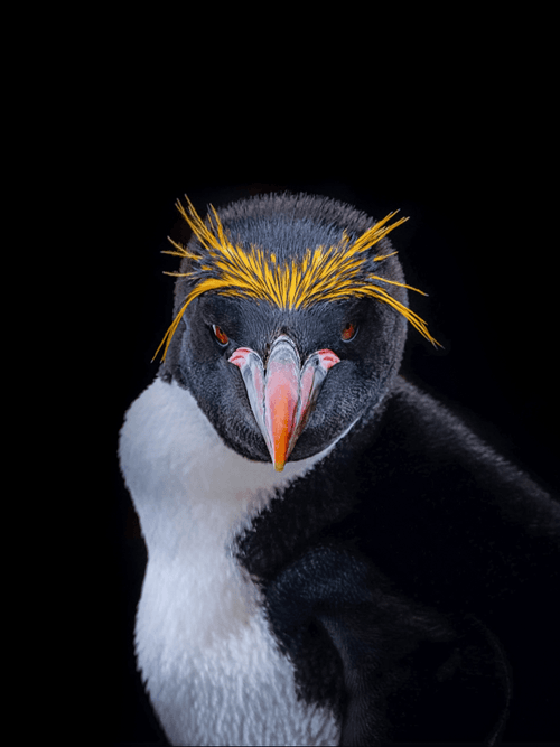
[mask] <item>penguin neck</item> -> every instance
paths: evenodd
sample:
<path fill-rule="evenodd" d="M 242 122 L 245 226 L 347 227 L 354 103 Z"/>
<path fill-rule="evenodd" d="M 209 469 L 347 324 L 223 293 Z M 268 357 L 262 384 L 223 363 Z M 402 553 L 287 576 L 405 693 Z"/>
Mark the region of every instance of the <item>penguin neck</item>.
<path fill-rule="evenodd" d="M 171 561 L 189 557 L 202 543 L 207 554 L 210 549 L 221 550 L 267 505 L 276 492 L 286 487 L 296 478 L 305 474 L 330 451 L 332 447 L 310 458 L 287 464 L 282 472 L 275 471 L 271 464 L 251 461 L 239 455 L 224 444 L 190 393 L 175 382 L 166 383 L 157 379 L 130 408 L 121 438 L 121 452 L 126 480 L 130 487 L 148 549 L 149 561 L 157 557 Z"/>

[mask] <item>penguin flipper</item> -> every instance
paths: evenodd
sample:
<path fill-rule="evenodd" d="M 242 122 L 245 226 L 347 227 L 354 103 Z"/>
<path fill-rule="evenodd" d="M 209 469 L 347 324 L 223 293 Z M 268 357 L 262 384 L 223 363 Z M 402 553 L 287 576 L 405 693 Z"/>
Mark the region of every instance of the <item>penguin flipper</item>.
<path fill-rule="evenodd" d="M 294 662 L 297 671 L 307 630 L 318 623 L 325 630 L 342 666 L 341 745 L 364 745 L 397 742 L 468 741 L 493 745 L 501 732 L 506 717 L 510 690 L 508 669 L 500 646 L 483 624 L 471 615 L 462 619 L 450 619 L 404 596 L 392 587 L 387 578 L 368 562 L 343 549 L 317 548 L 286 569 L 268 589 L 267 599 L 272 626 L 281 643 Z"/>

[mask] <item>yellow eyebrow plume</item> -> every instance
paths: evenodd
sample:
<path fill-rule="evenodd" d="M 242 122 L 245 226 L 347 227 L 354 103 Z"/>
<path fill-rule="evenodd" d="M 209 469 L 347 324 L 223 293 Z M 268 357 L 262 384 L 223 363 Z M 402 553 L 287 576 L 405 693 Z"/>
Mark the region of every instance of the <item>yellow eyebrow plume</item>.
<path fill-rule="evenodd" d="M 366 253 L 392 230 L 408 220 L 406 216 L 393 223 L 388 223 L 398 211 L 391 213 L 368 229 L 352 243 L 345 231 L 339 243 L 327 248 L 321 246 L 307 250 L 302 261 L 291 260 L 280 267 L 275 253 L 266 254 L 262 248 L 252 245 L 246 251 L 240 243 L 232 244 L 213 205 L 204 223 L 187 197 L 186 208 L 178 201 L 176 206 L 203 248 L 197 253 L 170 239 L 175 251 L 164 252 L 191 260 L 191 268 L 186 272 L 167 272 L 170 276 L 192 279 L 194 285 L 162 340 L 152 360 L 156 358 L 163 347 L 162 362 L 166 357 L 168 347 L 184 313 L 191 301 L 205 292 L 212 291 L 224 296 L 264 300 L 283 309 L 306 307 L 314 303 L 353 297 L 373 297 L 389 305 L 400 313 L 425 337 L 434 345 L 440 345 L 430 334 L 424 321 L 373 281 L 390 284 L 421 292 L 405 284 L 368 273 L 368 266 L 372 258 Z M 397 253 L 373 257 L 373 262 L 380 262 Z"/>

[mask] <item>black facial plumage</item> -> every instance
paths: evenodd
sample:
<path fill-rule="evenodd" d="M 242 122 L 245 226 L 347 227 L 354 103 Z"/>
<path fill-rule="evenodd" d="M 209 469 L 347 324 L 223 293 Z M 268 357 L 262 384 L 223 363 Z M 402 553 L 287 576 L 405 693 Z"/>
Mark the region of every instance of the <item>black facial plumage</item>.
<path fill-rule="evenodd" d="M 375 234 L 375 220 L 326 196 L 266 195 L 236 202 L 200 220 L 192 208 L 181 209 L 194 234 L 186 246 L 172 242 L 182 260 L 176 282 L 174 320 L 162 344 L 165 357 L 156 380 L 131 407 L 121 433 L 120 463 L 141 522 L 150 557 L 138 613 L 136 636 L 139 667 L 159 718 L 171 743 L 307 744 L 480 743 L 553 741 L 560 736 L 557 711 L 559 654 L 557 596 L 560 585 L 560 511 L 557 501 L 482 442 L 450 412 L 398 375 L 409 323 L 433 342 L 425 324 L 410 308 L 401 266 L 387 235 Z M 321 294 L 309 287 L 298 297 L 298 285 L 315 256 L 324 264 L 353 247 L 363 262 L 343 293 L 344 273 L 321 276 Z M 283 268 L 274 291 L 233 281 L 220 250 L 252 263 L 262 280 L 272 268 Z M 276 457 L 277 424 L 284 417 L 295 419 L 285 430 L 290 440 Z M 287 415 L 274 415 L 275 399 L 299 398 Z"/>
<path fill-rule="evenodd" d="M 331 372 L 322 387 L 319 401 L 291 455 L 293 461 L 318 453 L 338 437 L 357 419 L 380 402 L 398 372 L 407 332 L 406 320 L 392 308 L 374 298 L 346 298 L 315 303 L 303 308 L 283 309 L 264 300 L 224 297 L 211 292 L 196 298 L 189 304 L 171 341 L 159 375 L 166 380 L 173 379 L 191 391 L 205 414 L 228 445 L 248 458 L 260 460 L 271 459 L 251 413 L 239 372 L 226 362 L 235 347 L 248 346 L 266 360 L 272 341 L 280 334 L 287 334 L 295 341 L 302 361 L 319 348 L 331 348 L 341 360 Z M 251 245 L 274 251 L 279 265 L 295 260 L 301 262 L 309 250 L 336 245 L 345 232 L 352 238 L 360 237 L 374 222 L 368 216 L 332 199 L 303 195 L 267 195 L 235 203 L 218 212 L 225 231 L 248 250 Z M 375 245 L 376 255 L 391 255 L 376 268 L 378 276 L 404 284 L 402 268 L 387 237 Z M 179 277 L 176 287 L 174 315 L 178 313 L 193 287 L 193 281 Z M 215 344 L 210 329 L 213 323 L 228 332 L 229 344 L 225 349 Z M 390 286 L 390 294 L 407 308 L 408 302 L 406 287 Z M 358 330 L 354 340 L 342 340 L 341 332 L 350 321 Z M 181 262 L 180 274 L 187 272 L 192 263 L 188 257 Z M 196 237 L 189 244 L 189 250 L 197 251 Z"/>

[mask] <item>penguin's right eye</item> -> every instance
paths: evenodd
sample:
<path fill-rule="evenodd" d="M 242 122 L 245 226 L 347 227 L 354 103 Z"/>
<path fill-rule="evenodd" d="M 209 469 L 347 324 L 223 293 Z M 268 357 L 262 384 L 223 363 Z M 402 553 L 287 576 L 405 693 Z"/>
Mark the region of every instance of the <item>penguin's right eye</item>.
<path fill-rule="evenodd" d="M 343 341 L 347 342 L 351 340 L 356 336 L 357 332 L 357 326 L 353 323 L 348 323 L 342 331 L 341 336 Z"/>
<path fill-rule="evenodd" d="M 227 336 L 220 327 L 216 325 L 212 325 L 213 332 L 214 336 L 218 343 L 222 346 L 226 346 L 229 341 Z"/>

